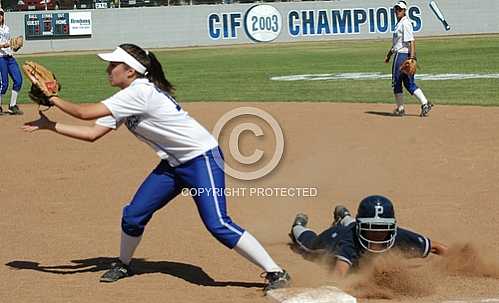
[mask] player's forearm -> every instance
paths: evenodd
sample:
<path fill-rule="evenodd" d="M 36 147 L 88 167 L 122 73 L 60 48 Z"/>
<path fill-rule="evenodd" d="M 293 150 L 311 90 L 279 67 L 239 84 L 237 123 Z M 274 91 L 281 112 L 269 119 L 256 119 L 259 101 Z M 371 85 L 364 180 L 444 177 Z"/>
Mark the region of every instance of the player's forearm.
<path fill-rule="evenodd" d="M 94 132 L 93 127 L 87 126 L 71 125 L 54 122 L 50 129 L 59 134 L 69 137 L 89 142 L 93 142 L 99 138 Z"/>
<path fill-rule="evenodd" d="M 393 53 L 393 51 L 391 48 L 386 55 L 385 58 L 385 63 L 388 63 L 389 62 L 391 57 Z"/>
<path fill-rule="evenodd" d="M 63 99 L 57 96 L 50 98 L 50 100 L 53 104 L 64 112 L 76 118 L 86 120 L 88 118 L 81 104 L 77 104 L 63 100 Z M 93 119 L 94 118 L 90 118 L 88 119 Z"/>
<path fill-rule="evenodd" d="M 416 48 L 415 41 L 411 41 L 410 46 L 409 58 L 416 58 Z"/>
<path fill-rule="evenodd" d="M 446 255 L 448 251 L 448 247 L 445 244 L 434 241 L 432 241 L 431 253 L 439 255 Z"/>
<path fill-rule="evenodd" d="M 110 114 L 105 107 L 105 106 L 100 103 L 92 104 L 78 104 L 67 101 L 57 96 L 55 96 L 50 98 L 50 100 L 53 104 L 64 112 L 76 118 L 84 120 L 91 120 L 105 116 Z"/>
<path fill-rule="evenodd" d="M 350 268 L 350 265 L 344 261 L 337 259 L 333 269 L 333 274 L 338 277 L 342 277 L 346 276 Z"/>

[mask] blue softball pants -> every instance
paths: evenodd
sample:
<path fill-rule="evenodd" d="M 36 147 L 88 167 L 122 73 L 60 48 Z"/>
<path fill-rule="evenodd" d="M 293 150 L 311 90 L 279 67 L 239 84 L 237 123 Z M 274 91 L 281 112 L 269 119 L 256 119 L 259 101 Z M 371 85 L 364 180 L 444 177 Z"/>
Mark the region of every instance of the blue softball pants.
<path fill-rule="evenodd" d="M 224 191 L 225 187 L 225 175 L 223 169 L 219 167 L 216 162 L 223 163 L 222 153 L 209 151 L 176 167 L 171 167 L 166 160 L 162 160 L 159 164 L 145 180 L 129 204 L 124 207 L 122 219 L 122 229 L 126 234 L 136 237 L 142 235 L 147 224 L 155 212 L 163 207 L 185 188 L 189 189 L 197 206 L 198 211 L 205 226 L 214 237 L 227 247 L 234 248 L 245 230 L 232 222 L 231 218 L 227 215 L 226 202 Z"/>
<path fill-rule="evenodd" d="M 418 88 L 416 84 L 414 75 L 410 76 L 400 71 L 400 67 L 404 61 L 408 58 L 408 53 L 396 53 L 395 59 L 393 60 L 392 71 L 392 83 L 394 94 L 399 94 L 403 92 L 402 84 L 406 88 L 408 92 L 412 95 Z"/>
<path fill-rule="evenodd" d="M 13 81 L 13 90 L 19 92 L 22 86 L 22 76 L 18 65 L 15 58 L 12 56 L 2 56 L 0 59 L 0 67 L 1 83 L 1 87 L 0 94 L 5 95 L 7 91 L 9 83 L 9 74 Z"/>

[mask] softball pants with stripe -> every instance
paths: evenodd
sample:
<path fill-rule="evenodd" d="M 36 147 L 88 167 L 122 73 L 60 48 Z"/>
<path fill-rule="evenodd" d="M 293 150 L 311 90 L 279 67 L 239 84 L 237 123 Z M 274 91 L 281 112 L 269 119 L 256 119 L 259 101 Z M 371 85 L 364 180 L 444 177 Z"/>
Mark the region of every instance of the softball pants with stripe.
<path fill-rule="evenodd" d="M 244 232 L 242 228 L 233 223 L 227 213 L 225 196 L 224 192 L 225 186 L 225 177 L 223 169 L 218 166 L 216 162 L 222 163 L 221 153 L 209 151 L 176 167 L 171 167 L 166 160 L 162 160 L 159 164 L 145 180 L 129 204 L 124 207 L 122 219 L 122 231 L 135 238 L 143 234 L 145 227 L 155 212 L 163 207 L 181 192 L 183 188 L 190 189 L 202 221 L 211 234 L 224 245 L 230 248 L 234 248 Z"/>

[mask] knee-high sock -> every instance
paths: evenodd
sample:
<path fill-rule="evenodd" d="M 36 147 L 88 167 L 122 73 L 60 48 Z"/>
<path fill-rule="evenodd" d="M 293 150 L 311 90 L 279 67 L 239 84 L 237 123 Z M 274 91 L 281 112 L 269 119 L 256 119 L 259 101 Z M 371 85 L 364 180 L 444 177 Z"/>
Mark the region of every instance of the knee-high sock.
<path fill-rule="evenodd" d="M 342 219 L 340 220 L 340 224 L 344 226 L 347 226 L 356 221 L 352 216 L 348 215 L 346 216 Z"/>
<path fill-rule="evenodd" d="M 293 225 L 292 231 L 294 238 L 297 240 L 303 232 L 310 230 L 310 229 L 307 228 L 302 226 L 303 225 L 295 225 L 294 227 Z"/>
<path fill-rule="evenodd" d="M 18 92 L 13 90 L 12 91 L 10 103 L 10 107 L 12 107 L 16 105 L 17 101 Z"/>
<path fill-rule="evenodd" d="M 282 269 L 277 265 L 259 242 L 247 231 L 245 231 L 234 248 L 235 251 L 247 259 L 267 272 L 271 272 L 282 271 Z"/>
<path fill-rule="evenodd" d="M 404 106 L 404 97 L 403 93 L 399 93 L 401 94 L 397 94 L 393 95 L 395 96 L 395 101 L 398 109 L 402 109 Z"/>
<path fill-rule="evenodd" d="M 137 247 L 141 240 L 142 236 L 137 237 L 133 237 L 128 235 L 122 231 L 121 236 L 120 255 L 119 259 L 125 264 L 129 264 Z"/>
<path fill-rule="evenodd" d="M 427 104 L 428 102 L 426 98 L 421 89 L 418 88 L 413 94 L 420 102 L 423 105 Z"/>

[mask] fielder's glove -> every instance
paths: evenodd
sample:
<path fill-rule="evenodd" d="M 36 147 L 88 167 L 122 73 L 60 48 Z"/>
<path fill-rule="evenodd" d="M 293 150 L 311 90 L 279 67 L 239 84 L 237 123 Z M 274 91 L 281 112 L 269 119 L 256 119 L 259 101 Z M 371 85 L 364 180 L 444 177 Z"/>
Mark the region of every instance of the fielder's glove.
<path fill-rule="evenodd" d="M 27 61 L 23 64 L 22 68 L 26 75 L 32 83 L 31 89 L 29 93 L 29 96 L 31 100 L 40 105 L 50 107 L 53 105 L 49 99 L 57 95 L 61 88 L 61 86 L 58 81 L 53 72 L 49 70 L 40 64 L 31 61 Z"/>
<path fill-rule="evenodd" d="M 11 38 L 10 39 L 9 43 L 11 48 L 14 52 L 16 52 L 23 46 L 23 42 L 24 42 L 23 36 L 16 36 Z"/>
<path fill-rule="evenodd" d="M 416 74 L 417 67 L 416 60 L 415 58 L 410 58 L 406 60 L 405 60 L 400 67 L 400 70 L 404 73 L 410 76 L 412 76 Z"/>

